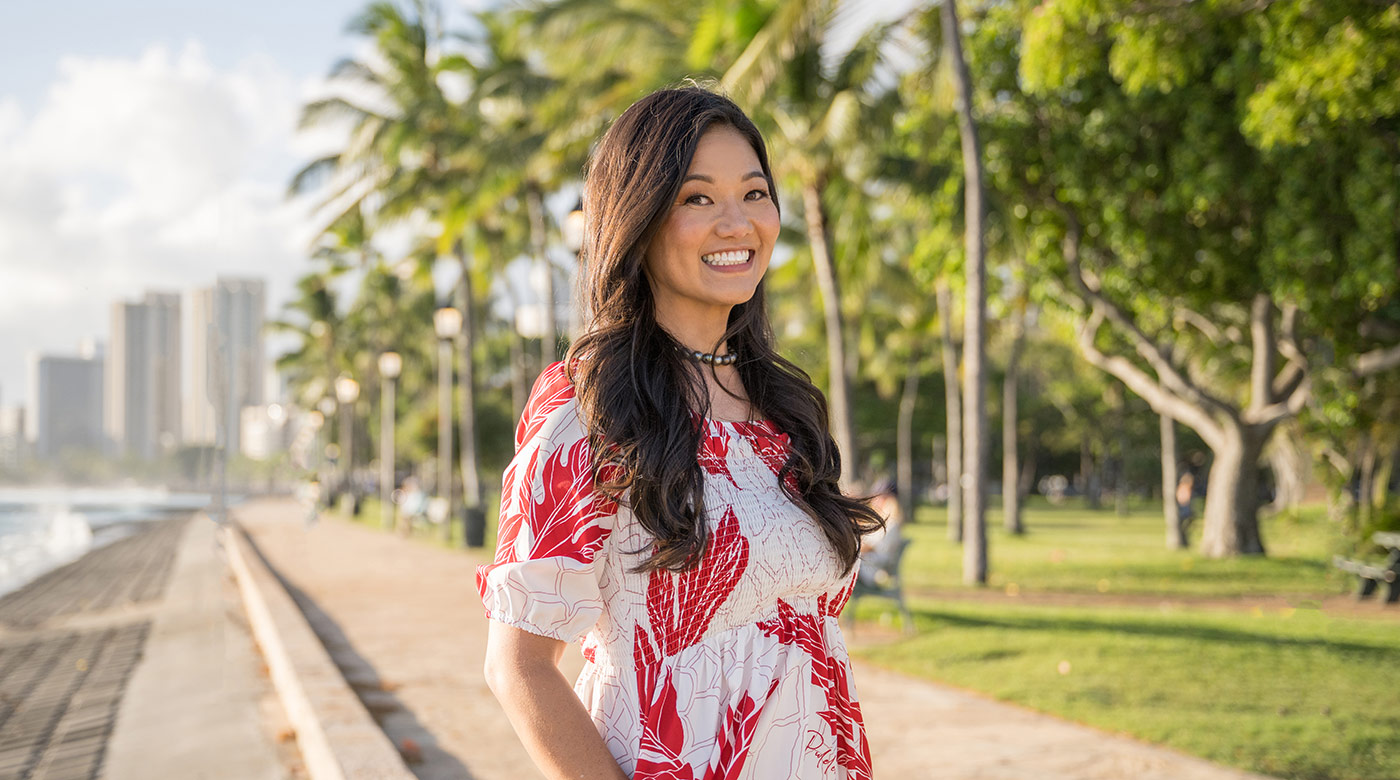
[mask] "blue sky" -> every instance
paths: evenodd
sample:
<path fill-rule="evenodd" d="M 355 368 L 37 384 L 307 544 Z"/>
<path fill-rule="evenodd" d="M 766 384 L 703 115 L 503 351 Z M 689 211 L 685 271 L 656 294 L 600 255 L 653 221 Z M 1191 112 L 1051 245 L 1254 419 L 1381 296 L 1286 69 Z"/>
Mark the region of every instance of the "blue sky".
<path fill-rule="evenodd" d="M 5 13 L 5 24 L 0 26 L 0 94 L 16 97 L 25 108 L 33 109 L 57 76 L 59 58 L 69 56 L 133 59 L 153 44 L 163 44 L 175 50 L 191 39 L 201 42 L 213 66 L 228 68 L 255 52 L 267 53 L 290 73 L 311 77 L 325 72 L 336 57 L 349 53 L 354 40 L 343 33 L 347 22 L 365 3 L 346 0 L 244 0 L 240 2 L 213 2 L 129 0 L 122 2 L 87 0 L 46 0 L 14 3 Z"/>
<path fill-rule="evenodd" d="M 365 3 L 359 0 L 243 0 L 239 2 L 49 0 L 9 4 L 0 31 L 0 278 L 0 405 L 26 401 L 28 353 L 72 353 L 85 337 L 106 341 L 112 301 L 140 296 L 147 288 L 182 291 L 211 283 L 217 274 L 248 274 L 269 278 L 273 312 L 286 297 L 303 263 L 305 206 L 287 203 L 282 193 L 291 172 L 320 148 L 293 132 L 298 108 L 337 59 L 354 53 L 358 43 L 344 28 Z"/>
<path fill-rule="evenodd" d="M 325 91 L 324 76 L 339 58 L 363 53 L 368 44 L 346 33 L 347 25 L 366 0 L 164 0 L 44 0 L 8 3 L 0 35 L 0 405 L 26 402 L 28 356 L 33 352 L 73 354 L 84 339 L 107 340 L 112 302 L 138 298 L 148 290 L 183 292 L 212 283 L 217 275 L 256 275 L 269 281 L 269 314 L 278 312 L 306 267 L 306 248 L 314 232 L 309 203 L 288 202 L 284 190 L 297 167 L 334 147 L 335 135 L 301 135 L 294 130 L 301 105 Z M 887 17 L 909 7 L 913 0 L 854 0 L 849 18 Z M 445 1 L 448 29 L 460 29 L 466 6 L 495 5 L 492 0 Z"/>

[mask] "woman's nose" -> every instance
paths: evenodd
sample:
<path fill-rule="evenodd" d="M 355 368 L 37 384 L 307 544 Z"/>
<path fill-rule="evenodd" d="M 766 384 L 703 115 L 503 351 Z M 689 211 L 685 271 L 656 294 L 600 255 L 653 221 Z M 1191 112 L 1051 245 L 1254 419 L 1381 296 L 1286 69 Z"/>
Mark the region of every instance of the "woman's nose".
<path fill-rule="evenodd" d="M 716 233 L 721 236 L 728 237 L 738 237 L 747 235 L 753 232 L 755 226 L 741 203 L 730 201 L 726 201 L 716 227 Z"/>

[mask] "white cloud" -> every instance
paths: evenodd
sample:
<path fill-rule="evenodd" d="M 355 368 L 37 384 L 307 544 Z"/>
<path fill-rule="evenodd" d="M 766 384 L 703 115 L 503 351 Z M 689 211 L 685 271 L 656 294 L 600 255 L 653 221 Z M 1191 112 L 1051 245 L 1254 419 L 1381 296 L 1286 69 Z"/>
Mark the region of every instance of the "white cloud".
<path fill-rule="evenodd" d="M 154 45 L 133 60 L 67 57 L 34 114 L 26 117 L 16 101 L 0 99 L 0 386 L 3 403 L 13 403 L 23 387 L 25 350 L 72 351 L 81 337 L 97 335 L 105 340 L 111 302 L 153 289 L 184 289 L 211 283 L 218 273 L 267 277 L 274 306 L 283 300 L 301 269 L 306 204 L 285 201 L 285 186 L 296 165 L 307 158 L 307 140 L 295 138 L 295 120 L 304 97 L 316 87 L 296 81 L 265 54 L 251 57 L 226 70 L 213 67 L 197 42 L 176 52 Z"/>

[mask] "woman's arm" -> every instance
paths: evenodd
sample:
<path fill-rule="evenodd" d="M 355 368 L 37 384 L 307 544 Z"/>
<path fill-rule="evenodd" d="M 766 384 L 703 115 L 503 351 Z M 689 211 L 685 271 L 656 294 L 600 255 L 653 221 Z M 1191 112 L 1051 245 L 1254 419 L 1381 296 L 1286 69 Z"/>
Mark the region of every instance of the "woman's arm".
<path fill-rule="evenodd" d="M 566 647 L 563 641 L 541 636 L 492 620 L 489 625 L 484 677 L 531 757 L 549 779 L 628 779 L 609 752 L 589 714 L 557 666 Z"/>

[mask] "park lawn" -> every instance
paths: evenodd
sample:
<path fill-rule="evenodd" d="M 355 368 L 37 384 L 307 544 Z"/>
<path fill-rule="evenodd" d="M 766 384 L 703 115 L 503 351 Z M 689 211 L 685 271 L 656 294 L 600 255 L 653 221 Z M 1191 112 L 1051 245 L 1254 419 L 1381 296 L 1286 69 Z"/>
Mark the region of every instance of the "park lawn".
<path fill-rule="evenodd" d="M 1024 514 L 1025 535 L 1013 536 L 1002 530 L 999 508 L 988 510 L 989 586 L 1003 591 L 1203 597 L 1284 596 L 1305 600 L 1346 592 L 1353 580 L 1331 566 L 1331 554 L 1344 551 L 1341 536 L 1333 530 L 1322 506 L 1306 507 L 1295 517 L 1272 517 L 1260 521 L 1268 556 L 1213 561 L 1192 551 L 1167 551 L 1160 505 L 1137 506 L 1124 518 L 1109 509 L 1093 511 L 1068 503 L 1059 507 L 1034 498 Z M 917 523 L 905 524 L 905 532 L 913 541 L 904 558 L 905 586 L 910 593 L 961 588 L 961 547 L 947 540 L 945 510 L 941 507 L 921 507 L 916 513 Z M 1199 538 L 1199 520 L 1193 531 L 1193 542 Z"/>
<path fill-rule="evenodd" d="M 1184 751 L 1213 761 L 1282 778 L 1305 780 L 1377 780 L 1400 777 L 1400 715 L 1394 692 L 1400 689 L 1400 621 L 1329 617 L 1313 609 L 1224 612 L 1186 609 L 1057 608 L 918 600 L 912 603 L 919 635 L 895 643 L 853 647 L 852 654 L 886 668 L 972 690 L 1027 707 Z M 868 621 L 889 606 L 869 598 L 859 603 L 857 617 Z"/>

